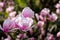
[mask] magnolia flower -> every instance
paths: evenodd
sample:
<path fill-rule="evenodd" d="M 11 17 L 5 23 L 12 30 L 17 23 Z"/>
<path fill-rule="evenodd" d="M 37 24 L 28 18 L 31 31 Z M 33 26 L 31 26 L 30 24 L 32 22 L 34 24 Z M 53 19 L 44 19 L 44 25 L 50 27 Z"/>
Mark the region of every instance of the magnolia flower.
<path fill-rule="evenodd" d="M 0 7 L 3 7 L 4 5 L 4 3 L 2 2 L 0 2 Z"/>
<path fill-rule="evenodd" d="M 38 24 L 36 24 L 40 27 L 41 27 L 45 24 L 44 23 L 43 21 L 38 21 Z"/>
<path fill-rule="evenodd" d="M 9 32 L 9 30 L 11 27 L 10 26 L 11 20 L 10 19 L 6 19 L 3 24 L 3 28 L 4 32 Z"/>
<path fill-rule="evenodd" d="M 12 11 L 14 12 L 9 13 L 9 17 L 15 17 L 16 13 L 16 11 Z"/>
<path fill-rule="evenodd" d="M 46 22 L 46 17 L 44 17 L 41 15 L 39 15 L 39 19 L 42 21 Z"/>
<path fill-rule="evenodd" d="M 57 35 L 58 38 L 60 38 L 60 32 L 58 32 Z"/>
<path fill-rule="evenodd" d="M 45 16 L 48 14 L 49 14 L 50 10 L 46 8 L 42 9 L 42 11 L 40 13 L 40 15 Z"/>
<path fill-rule="evenodd" d="M 56 13 L 59 14 L 60 14 L 60 9 L 56 9 Z"/>
<path fill-rule="evenodd" d="M 8 32 L 12 29 L 10 28 L 16 28 L 18 26 L 16 25 L 14 20 L 16 19 L 14 18 L 11 19 L 9 18 L 5 20 L 3 24 L 3 30 L 4 32 Z"/>
<path fill-rule="evenodd" d="M 8 6 L 10 7 L 6 8 L 6 12 L 9 13 L 13 11 L 14 7 L 12 6 Z"/>
<path fill-rule="evenodd" d="M 20 30 L 25 31 L 30 28 L 33 23 L 33 22 L 32 18 L 27 17 L 27 18 L 20 16 L 18 17 L 17 18 L 15 21 L 18 26 L 19 26 Z"/>
<path fill-rule="evenodd" d="M 55 7 L 59 9 L 60 7 L 60 2 L 56 4 Z"/>
<path fill-rule="evenodd" d="M 34 18 L 34 11 L 32 11 L 29 7 L 25 7 L 22 12 L 23 16 L 26 17 Z"/>
<path fill-rule="evenodd" d="M 54 22 L 57 20 L 58 16 L 54 13 L 53 12 L 51 15 L 50 14 L 48 19 L 51 21 Z"/>
<path fill-rule="evenodd" d="M 55 40 L 54 36 L 53 35 L 53 34 L 48 33 L 46 38 L 44 39 L 47 40 Z"/>

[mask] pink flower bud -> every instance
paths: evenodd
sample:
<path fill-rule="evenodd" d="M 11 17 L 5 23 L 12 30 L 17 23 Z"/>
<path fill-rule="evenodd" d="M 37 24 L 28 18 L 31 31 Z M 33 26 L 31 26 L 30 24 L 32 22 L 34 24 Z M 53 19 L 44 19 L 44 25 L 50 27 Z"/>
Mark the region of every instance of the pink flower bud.
<path fill-rule="evenodd" d="M 42 10 L 40 14 L 41 15 L 44 17 L 45 16 L 48 14 L 49 14 L 50 10 L 46 8 L 42 9 Z"/>
<path fill-rule="evenodd" d="M 36 13 L 35 15 L 37 20 L 39 21 L 39 15 Z"/>
<path fill-rule="evenodd" d="M 56 13 L 59 14 L 60 14 L 60 9 L 56 9 Z"/>
<path fill-rule="evenodd" d="M 31 35 L 33 34 L 33 30 L 31 28 L 29 31 Z"/>
<path fill-rule="evenodd" d="M 2 2 L 0 2 L 0 7 L 3 7 L 4 5 L 4 3 Z"/>
<path fill-rule="evenodd" d="M 60 32 L 58 32 L 57 35 L 58 38 L 60 38 Z"/>
<path fill-rule="evenodd" d="M 51 15 L 50 14 L 48 19 L 51 21 L 54 22 L 57 20 L 58 16 L 54 13 L 53 12 Z"/>
<path fill-rule="evenodd" d="M 14 7 L 13 6 L 9 6 L 6 10 L 7 13 L 9 13 L 13 11 Z"/>
<path fill-rule="evenodd" d="M 26 17 L 34 18 L 34 11 L 32 11 L 29 7 L 25 7 L 22 12 L 23 16 Z"/>
<path fill-rule="evenodd" d="M 9 13 L 9 17 L 15 17 L 16 13 L 16 11 L 12 11 L 14 12 Z"/>
<path fill-rule="evenodd" d="M 57 3 L 55 7 L 59 9 L 60 7 L 60 3 Z"/>
<path fill-rule="evenodd" d="M 43 21 L 38 21 L 38 26 L 41 27 L 45 24 L 44 23 Z"/>
<path fill-rule="evenodd" d="M 48 33 L 48 34 L 45 40 L 55 40 L 54 36 L 53 35 L 53 34 Z"/>
<path fill-rule="evenodd" d="M 46 17 L 44 17 L 40 15 L 39 18 L 40 20 L 46 22 Z"/>

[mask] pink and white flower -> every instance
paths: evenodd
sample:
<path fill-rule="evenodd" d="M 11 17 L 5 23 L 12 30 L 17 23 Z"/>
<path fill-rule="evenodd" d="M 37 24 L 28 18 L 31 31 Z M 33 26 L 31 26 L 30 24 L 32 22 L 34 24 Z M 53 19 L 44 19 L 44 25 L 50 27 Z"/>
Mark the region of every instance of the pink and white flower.
<path fill-rule="evenodd" d="M 56 9 L 56 13 L 59 14 L 60 14 L 60 9 Z"/>
<path fill-rule="evenodd" d="M 0 7 L 3 7 L 4 5 L 4 3 L 2 2 L 0 2 Z"/>
<path fill-rule="evenodd" d="M 38 21 L 38 24 L 36 24 L 40 27 L 43 27 L 44 23 L 43 21 Z"/>
<path fill-rule="evenodd" d="M 50 10 L 46 8 L 42 9 L 42 11 L 40 13 L 40 15 L 45 16 L 48 14 L 49 14 Z"/>
<path fill-rule="evenodd" d="M 30 7 L 25 7 L 22 11 L 23 16 L 26 17 L 34 18 L 34 11 L 29 8 Z"/>
<path fill-rule="evenodd" d="M 10 7 L 6 8 L 6 12 L 9 13 L 13 11 L 14 7 L 15 6 L 8 6 Z"/>
<path fill-rule="evenodd" d="M 25 31 L 29 29 L 33 23 L 33 19 L 28 17 L 27 18 L 21 16 L 17 17 L 17 19 L 15 21 L 18 26 L 19 26 L 20 30 Z"/>
<path fill-rule="evenodd" d="M 58 32 L 57 35 L 58 38 L 60 38 L 60 32 Z"/>
<path fill-rule="evenodd" d="M 53 12 L 51 15 L 50 14 L 48 19 L 51 21 L 54 22 L 57 20 L 58 16 L 54 13 Z"/>

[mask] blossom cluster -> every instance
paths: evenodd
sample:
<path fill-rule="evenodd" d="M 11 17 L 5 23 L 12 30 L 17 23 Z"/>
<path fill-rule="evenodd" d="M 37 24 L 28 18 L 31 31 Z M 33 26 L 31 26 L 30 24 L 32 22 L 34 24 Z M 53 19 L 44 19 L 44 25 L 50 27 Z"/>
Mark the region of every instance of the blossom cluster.
<path fill-rule="evenodd" d="M 51 12 L 49 8 L 44 8 L 40 12 L 39 14 L 34 12 L 30 7 L 26 7 L 22 10 L 22 12 L 19 13 L 18 15 L 16 11 L 14 11 L 14 3 L 12 2 L 12 4 L 6 8 L 6 13 L 8 13 L 8 18 L 4 20 L 4 22 L 3 22 L 3 27 L 0 27 L 1 30 L 7 35 L 7 38 L 5 38 L 5 39 L 2 37 L 2 39 L 4 39 L 4 40 L 56 40 L 57 39 L 60 40 L 60 31 L 55 35 L 53 33 L 51 33 L 53 28 L 55 28 L 55 24 L 54 23 L 59 19 L 59 16 L 58 15 L 60 15 L 60 0 L 59 3 L 56 4 L 55 6 L 56 7 L 56 13 L 55 12 Z M 3 2 L 0 2 L 0 7 L 1 9 L 0 10 L 1 13 L 3 11 L 2 8 L 3 8 L 4 4 Z M 48 26 L 49 24 L 48 22 L 50 22 L 53 23 L 53 25 L 51 29 L 48 29 L 49 26 Z M 45 27 L 47 28 L 46 30 Z M 36 22 L 35 24 L 34 22 Z M 14 36 L 15 34 L 16 36 Z M 48 31 L 47 30 L 48 30 Z M 47 31 L 47 32 L 46 31 Z"/>

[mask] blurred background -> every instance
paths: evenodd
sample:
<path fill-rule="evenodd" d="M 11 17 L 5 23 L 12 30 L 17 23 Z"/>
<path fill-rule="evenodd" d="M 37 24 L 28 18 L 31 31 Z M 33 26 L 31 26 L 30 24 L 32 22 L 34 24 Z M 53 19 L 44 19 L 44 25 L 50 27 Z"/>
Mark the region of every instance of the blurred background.
<path fill-rule="evenodd" d="M 6 12 L 6 8 L 9 6 L 14 6 L 14 11 L 18 12 L 17 13 L 17 14 L 22 11 L 23 8 L 28 6 L 29 7 L 36 13 L 38 13 L 44 8 L 48 8 L 52 11 L 55 12 L 56 8 L 55 9 L 55 4 L 58 3 L 59 0 L 0 0 L 0 2 L 3 2 L 4 4 L 5 5 L 1 8 L 0 6 L 0 24 L 2 24 L 4 20 L 8 17 L 8 14 Z M 1 5 L 1 4 L 0 3 L 0 5 Z"/>

